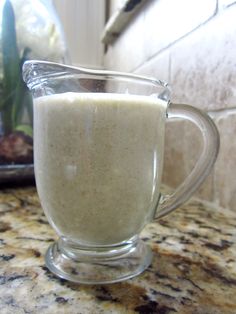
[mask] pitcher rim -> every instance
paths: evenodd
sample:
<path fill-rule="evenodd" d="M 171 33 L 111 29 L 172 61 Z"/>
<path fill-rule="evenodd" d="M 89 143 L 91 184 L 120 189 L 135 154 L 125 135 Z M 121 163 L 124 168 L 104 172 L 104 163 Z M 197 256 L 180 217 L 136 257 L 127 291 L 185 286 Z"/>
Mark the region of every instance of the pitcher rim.
<path fill-rule="evenodd" d="M 162 80 L 157 79 L 153 77 L 149 77 L 137 74 L 125 72 L 97 69 L 89 68 L 81 66 L 75 66 L 53 62 L 48 61 L 34 60 L 28 60 L 23 63 L 22 69 L 22 73 L 23 79 L 27 85 L 34 85 L 35 80 L 42 79 L 46 79 L 52 77 L 57 77 L 70 74 L 93 75 L 97 75 L 103 77 L 116 77 L 122 79 L 122 78 L 130 80 L 136 80 L 141 81 L 159 86 L 168 89 L 170 88 L 168 83 Z M 44 73 L 46 74 L 37 74 L 35 70 L 39 65 L 44 66 L 55 66 L 55 72 L 50 71 Z"/>

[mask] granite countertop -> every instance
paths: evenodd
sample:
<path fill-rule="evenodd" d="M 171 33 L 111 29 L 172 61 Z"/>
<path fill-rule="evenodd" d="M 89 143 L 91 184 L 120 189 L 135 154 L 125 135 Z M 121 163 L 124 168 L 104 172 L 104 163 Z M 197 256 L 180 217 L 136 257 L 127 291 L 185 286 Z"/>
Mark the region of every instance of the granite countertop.
<path fill-rule="evenodd" d="M 236 214 L 226 210 L 212 208 L 196 200 L 190 202 L 159 222 L 148 225 L 142 234 L 142 238 L 151 245 L 154 255 L 153 263 L 144 273 L 137 277 L 121 283 L 99 286 L 89 286 L 70 283 L 56 277 L 47 270 L 44 263 L 44 255 L 48 246 L 56 237 L 54 231 L 48 224 L 42 210 L 34 187 L 24 187 L 26 188 L 5 189 L 0 192 L 0 314 L 31 313 L 66 313 L 70 314 L 89 313 L 159 313 L 163 314 L 174 313 L 214 314 L 221 313 L 225 314 L 236 313 Z"/>

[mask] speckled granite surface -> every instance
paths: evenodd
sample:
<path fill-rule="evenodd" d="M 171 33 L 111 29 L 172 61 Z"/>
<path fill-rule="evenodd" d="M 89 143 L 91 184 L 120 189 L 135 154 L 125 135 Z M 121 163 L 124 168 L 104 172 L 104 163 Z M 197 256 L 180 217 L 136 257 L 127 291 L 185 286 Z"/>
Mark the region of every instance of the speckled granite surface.
<path fill-rule="evenodd" d="M 142 235 L 144 241 L 150 242 L 154 255 L 152 265 L 142 275 L 123 283 L 101 286 L 87 286 L 73 284 L 57 278 L 46 269 L 43 256 L 48 246 L 57 236 L 48 224 L 42 212 L 35 188 L 4 189 L 0 193 L 0 314 L 11 313 L 69 313 L 159 313 L 163 314 L 174 313 L 214 314 L 221 313 L 225 314 L 236 313 L 236 214 L 228 211 L 206 207 L 198 201 L 193 201 L 179 209 L 174 213 L 156 223 L 150 224 L 144 231 Z"/>

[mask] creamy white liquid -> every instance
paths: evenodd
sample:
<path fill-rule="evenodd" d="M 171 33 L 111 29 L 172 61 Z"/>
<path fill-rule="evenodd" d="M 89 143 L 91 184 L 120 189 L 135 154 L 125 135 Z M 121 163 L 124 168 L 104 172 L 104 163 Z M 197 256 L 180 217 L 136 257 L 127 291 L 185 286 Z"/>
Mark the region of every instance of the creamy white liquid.
<path fill-rule="evenodd" d="M 41 202 L 48 219 L 58 233 L 82 244 L 104 245 L 117 243 L 130 238 L 140 232 L 146 223 L 151 220 L 159 197 L 159 183 L 161 176 L 163 156 L 164 128 L 165 121 L 166 103 L 152 97 L 112 94 L 78 93 L 65 93 L 50 96 L 40 97 L 35 100 L 34 113 L 34 143 L 36 178 L 37 186 Z"/>

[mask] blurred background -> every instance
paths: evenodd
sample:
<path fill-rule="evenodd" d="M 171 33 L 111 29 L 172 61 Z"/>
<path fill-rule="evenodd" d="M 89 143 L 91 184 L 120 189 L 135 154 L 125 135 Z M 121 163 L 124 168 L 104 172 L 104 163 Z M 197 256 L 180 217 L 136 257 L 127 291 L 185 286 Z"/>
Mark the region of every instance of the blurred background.
<path fill-rule="evenodd" d="M 43 36 L 35 37 L 35 31 L 31 37 L 24 34 L 31 31 L 20 27 L 18 21 L 17 39 L 19 52 L 31 45 L 30 50 L 24 53 L 30 58 L 35 57 L 45 59 L 85 66 L 131 72 L 155 77 L 168 82 L 172 90 L 172 102 L 190 104 L 207 112 L 212 117 L 218 128 L 221 139 L 221 146 L 218 159 L 211 174 L 195 196 L 207 201 L 236 211 L 236 56 L 236 25 L 235 21 L 236 11 L 236 1 L 232 0 L 57 0 L 50 1 L 42 0 L 31 1 L 33 8 L 22 11 L 23 5 L 19 5 L 20 0 L 12 0 L 12 4 L 15 10 L 15 15 L 24 22 L 21 27 L 30 24 L 25 22 L 27 16 L 32 16 L 33 10 L 40 15 L 43 6 L 47 9 L 39 19 L 42 26 L 42 19 L 52 23 L 36 31 Z M 178 120 L 167 122 L 166 137 L 165 164 L 163 178 L 164 183 L 173 187 L 179 185 L 191 170 L 200 154 L 202 144 L 200 135 L 192 124 Z M 25 123 L 15 118 L 15 130 L 24 131 Z M 36 26 L 36 16 L 31 25 L 31 30 Z M 3 149 L 0 142 L 0 162 Z M 41 2 L 41 10 L 37 7 L 36 2 Z M 25 42 L 26 38 L 31 38 L 31 44 Z M 4 133 L 3 122 L 0 130 Z M 24 0 L 24 6 L 30 1 Z M 25 108 L 24 112 L 28 112 L 28 121 L 30 114 Z M 2 29 L 1 38 L 5 35 Z M 3 112 L 4 103 L 0 108 Z M 29 143 L 28 137 L 25 143 Z"/>

